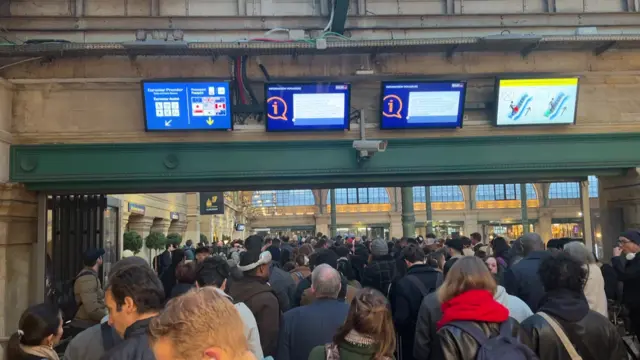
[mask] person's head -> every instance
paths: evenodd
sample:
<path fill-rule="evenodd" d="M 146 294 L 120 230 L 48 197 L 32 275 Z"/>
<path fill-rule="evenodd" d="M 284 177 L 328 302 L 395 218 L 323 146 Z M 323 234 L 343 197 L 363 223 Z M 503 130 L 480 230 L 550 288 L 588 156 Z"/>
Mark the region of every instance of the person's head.
<path fill-rule="evenodd" d="M 447 240 L 445 244 L 446 246 L 450 256 L 457 256 L 462 255 L 464 247 L 464 245 L 461 239 L 457 238 L 458 239 L 453 239 Z"/>
<path fill-rule="evenodd" d="M 189 240 L 186 241 L 186 247 L 192 247 L 193 245 L 193 241 L 189 239 Z"/>
<path fill-rule="evenodd" d="M 30 359 L 31 357 L 22 350 L 21 346 L 55 346 L 59 341 L 63 334 L 63 322 L 62 317 L 57 307 L 51 304 L 43 303 L 31 306 L 23 312 L 18 323 L 18 331 L 11 335 L 8 342 L 6 350 L 7 359 L 16 360 Z"/>
<path fill-rule="evenodd" d="M 176 278 L 177 282 L 185 284 L 195 284 L 196 280 L 195 262 L 190 262 L 186 263 L 184 262 L 179 264 L 176 268 Z"/>
<path fill-rule="evenodd" d="M 544 243 L 541 237 L 536 233 L 527 233 L 519 238 L 522 248 L 522 252 L 524 257 L 528 256 L 531 252 L 538 251 L 544 251 Z"/>
<path fill-rule="evenodd" d="M 171 252 L 175 250 L 176 248 L 176 244 L 172 242 L 167 242 L 165 245 L 165 250 Z"/>
<path fill-rule="evenodd" d="M 441 248 L 431 252 L 427 256 L 427 262 L 428 260 L 430 266 L 434 267 L 434 268 L 442 270 L 444 267 L 445 262 L 446 264 L 446 249 L 442 248 Z"/>
<path fill-rule="evenodd" d="M 232 303 L 225 296 L 223 292 L 218 289 L 210 287 L 206 287 L 190 291 L 184 295 L 169 301 L 163 313 L 152 320 L 148 328 L 149 342 L 157 360 L 245 360 L 254 359 L 249 350 L 247 340 L 244 334 L 244 326 L 239 314 Z"/>
<path fill-rule="evenodd" d="M 585 265 L 593 264 L 597 262 L 596 261 L 593 255 L 582 242 L 578 241 L 573 241 L 568 243 L 564 246 L 563 250 L 567 253 L 572 257 L 580 262 Z"/>
<path fill-rule="evenodd" d="M 280 248 L 281 244 L 281 240 L 279 238 L 276 238 L 272 239 L 270 247 L 273 247 Z"/>
<path fill-rule="evenodd" d="M 339 258 L 348 257 L 350 253 L 349 249 L 345 246 L 338 246 L 334 249 Z"/>
<path fill-rule="evenodd" d="M 485 290 L 494 295 L 497 287 L 496 282 L 485 264 L 478 258 L 474 256 L 467 256 L 458 259 L 448 272 L 441 286 L 438 291 L 438 298 L 442 304 L 470 290 Z"/>
<path fill-rule="evenodd" d="M 281 237 L 282 244 L 283 243 L 289 243 L 290 239 L 289 236 L 284 235 L 284 236 Z"/>
<path fill-rule="evenodd" d="M 577 260 L 567 253 L 561 251 L 553 253 L 542 261 L 538 270 L 538 274 L 546 292 L 550 292 L 558 290 L 568 290 L 577 293 L 582 293 L 587 276 L 587 271 L 581 262 Z"/>
<path fill-rule="evenodd" d="M 497 256 L 506 256 L 510 248 L 509 244 L 508 243 L 504 237 L 498 237 L 494 238 L 491 244 L 491 249 L 492 247 L 493 253 Z"/>
<path fill-rule="evenodd" d="M 370 248 L 371 252 L 371 255 L 375 257 L 379 257 L 388 255 L 389 251 L 389 247 L 386 241 L 382 239 L 376 239 L 371 242 Z"/>
<path fill-rule="evenodd" d="M 172 263 L 175 267 L 176 266 L 180 263 L 185 261 L 186 259 L 185 251 L 181 249 L 175 249 L 172 253 L 171 260 L 172 258 Z"/>
<path fill-rule="evenodd" d="M 163 309 L 165 298 L 165 294 L 163 286 L 156 274 L 149 266 L 131 265 L 124 266 L 109 276 L 107 290 L 105 294 L 105 303 L 109 313 L 109 323 L 122 338 L 127 328 L 137 321 L 143 319 L 153 316 Z"/>
<path fill-rule="evenodd" d="M 299 249 L 299 254 L 304 255 L 308 257 L 314 252 L 313 246 L 309 244 L 303 244 Z"/>
<path fill-rule="evenodd" d="M 211 256 L 211 251 L 208 247 L 204 246 L 205 247 L 200 247 L 195 250 L 195 254 L 196 262 L 200 263 L 201 262 L 205 259 Z"/>
<path fill-rule="evenodd" d="M 270 264 L 272 260 L 271 252 L 267 251 L 261 252 L 253 250 L 245 251 L 240 254 L 240 259 L 238 267 L 245 275 L 257 277 L 264 279 L 268 279 L 270 275 Z"/>
<path fill-rule="evenodd" d="M 407 267 L 411 267 L 418 264 L 424 264 L 425 260 L 425 254 L 422 248 L 414 244 L 410 244 L 402 249 L 402 255 Z"/>
<path fill-rule="evenodd" d="M 295 261 L 295 265 L 298 266 L 308 266 L 309 262 L 309 258 L 307 256 L 299 254 L 299 255 L 296 256 Z"/>
<path fill-rule="evenodd" d="M 618 242 L 619 245 L 625 253 L 630 254 L 635 254 L 640 252 L 640 232 L 637 230 L 630 230 L 625 232 L 619 237 Z"/>
<path fill-rule="evenodd" d="M 263 247 L 263 237 L 259 235 L 252 235 L 245 239 L 244 244 L 245 249 L 249 251 L 260 251 Z M 264 247 L 271 245 L 271 241 L 268 243 L 264 243 Z M 269 237 L 268 240 L 272 240 Z"/>
<path fill-rule="evenodd" d="M 321 238 L 317 240 L 315 247 L 317 249 L 327 249 L 329 246 L 327 239 L 323 238 Z"/>
<path fill-rule="evenodd" d="M 462 243 L 464 248 L 471 248 L 473 244 L 471 239 L 465 236 L 461 236 L 460 239 Z"/>
<path fill-rule="evenodd" d="M 486 265 L 492 275 L 493 273 L 494 275 L 498 273 L 498 263 L 495 257 L 491 256 L 489 256 L 484 260 Z"/>
<path fill-rule="evenodd" d="M 226 284 L 227 280 L 230 276 L 231 270 L 227 260 L 219 256 L 212 256 L 214 257 L 207 258 L 196 267 L 196 283 L 198 287 L 213 286 L 222 290 L 226 290 Z"/>
<path fill-rule="evenodd" d="M 105 253 L 104 249 L 90 249 L 85 251 L 83 257 L 83 265 L 86 267 L 98 269 L 102 264 L 103 260 L 102 258 Z"/>
<path fill-rule="evenodd" d="M 317 266 L 322 264 L 326 264 L 337 270 L 338 256 L 335 252 L 328 249 L 320 249 L 313 253 L 310 262 L 310 266 L 313 270 Z"/>
<path fill-rule="evenodd" d="M 340 343 L 344 341 L 346 336 L 353 330 L 360 334 L 370 336 L 376 343 L 376 353 L 372 359 L 381 359 L 385 357 L 392 358 L 396 345 L 396 337 L 388 302 L 385 296 L 375 289 L 369 288 L 364 288 L 357 293 L 351 303 L 347 317 L 344 324 L 339 328 L 334 337 L 334 343 Z"/>
<path fill-rule="evenodd" d="M 311 280 L 312 280 L 311 289 L 312 292 L 317 299 L 322 298 L 336 299 L 341 289 L 341 277 L 338 271 L 326 264 L 322 264 L 315 267 L 312 273 Z"/>
<path fill-rule="evenodd" d="M 471 234 L 470 233 L 470 237 L 473 245 L 475 245 L 482 242 L 482 236 L 480 233 L 476 232 L 475 232 Z"/>

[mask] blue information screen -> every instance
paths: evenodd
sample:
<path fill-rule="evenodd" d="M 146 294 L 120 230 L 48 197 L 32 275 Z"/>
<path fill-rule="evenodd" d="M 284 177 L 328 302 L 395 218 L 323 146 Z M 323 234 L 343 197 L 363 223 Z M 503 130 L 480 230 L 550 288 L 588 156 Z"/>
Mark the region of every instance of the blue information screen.
<path fill-rule="evenodd" d="M 190 81 L 184 82 L 143 81 L 142 86 L 146 127 L 147 131 L 198 130 L 225 130 L 232 129 L 232 120 L 229 82 Z"/>
<path fill-rule="evenodd" d="M 381 129 L 433 128 L 456 128 L 462 126 L 466 89 L 466 82 L 455 82 L 447 81 L 445 82 L 382 82 L 381 118 L 380 125 Z"/>
<path fill-rule="evenodd" d="M 265 85 L 265 110 L 267 117 L 267 131 L 301 131 L 324 130 L 349 130 L 350 84 L 343 83 L 269 83 Z"/>

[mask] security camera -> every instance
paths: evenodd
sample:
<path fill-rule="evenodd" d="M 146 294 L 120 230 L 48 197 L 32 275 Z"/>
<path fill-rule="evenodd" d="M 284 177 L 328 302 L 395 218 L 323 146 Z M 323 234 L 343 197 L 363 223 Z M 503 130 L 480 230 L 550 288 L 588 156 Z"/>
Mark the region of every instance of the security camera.
<path fill-rule="evenodd" d="M 357 150 L 358 158 L 360 160 L 364 160 L 368 159 L 376 153 L 385 151 L 387 147 L 387 141 L 379 140 L 355 140 L 353 143 L 353 148 Z"/>

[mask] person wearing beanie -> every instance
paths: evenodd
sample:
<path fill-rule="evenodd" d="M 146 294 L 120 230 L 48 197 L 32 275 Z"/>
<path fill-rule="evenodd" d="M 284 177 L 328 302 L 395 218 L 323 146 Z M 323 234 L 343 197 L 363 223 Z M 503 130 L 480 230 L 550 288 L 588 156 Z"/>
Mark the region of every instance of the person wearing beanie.
<path fill-rule="evenodd" d="M 386 241 L 383 239 L 376 239 L 371 242 L 370 249 L 371 253 L 369 259 L 368 265 L 364 269 L 361 282 L 363 287 L 371 287 L 388 296 L 391 284 L 395 279 L 397 275 L 397 271 L 396 260 L 389 253 L 389 248 Z"/>
<path fill-rule="evenodd" d="M 640 231 L 636 230 L 629 230 L 620 235 L 617 246 L 613 251 L 614 256 L 611 261 L 612 266 L 618 275 L 618 279 L 622 280 L 623 284 L 622 301 L 629 310 L 629 315 L 631 322 L 631 327 L 636 334 L 640 334 L 640 287 L 637 285 L 640 284 L 640 256 L 636 256 L 640 251 Z"/>

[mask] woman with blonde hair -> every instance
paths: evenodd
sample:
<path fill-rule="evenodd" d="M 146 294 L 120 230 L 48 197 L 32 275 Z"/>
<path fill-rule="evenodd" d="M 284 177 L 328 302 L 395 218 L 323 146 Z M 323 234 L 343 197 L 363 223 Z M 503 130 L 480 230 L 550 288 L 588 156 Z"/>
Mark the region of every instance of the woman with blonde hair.
<path fill-rule="evenodd" d="M 370 288 L 366 288 L 359 291 L 351 303 L 346 321 L 338 330 L 332 342 L 323 346 L 317 346 L 311 351 L 308 360 L 316 360 L 334 359 L 345 360 L 391 360 L 396 347 L 396 338 L 388 302 L 386 298 L 377 290 Z"/>
<path fill-rule="evenodd" d="M 203 287 L 189 292 L 169 301 L 163 313 L 152 320 L 149 329 L 149 338 L 156 360 L 193 359 L 242 360 L 255 360 L 255 356 L 249 351 L 247 340 L 245 336 L 243 323 L 238 312 L 222 291 L 213 287 Z"/>
<path fill-rule="evenodd" d="M 517 321 L 509 317 L 509 310 L 493 298 L 496 293 L 497 285 L 492 275 L 482 260 L 476 257 L 462 257 L 452 266 L 437 293 L 442 309 L 442 317 L 437 326 L 438 330 L 436 342 L 431 359 L 461 360 L 475 359 L 480 351 L 481 347 L 487 340 L 500 336 L 514 340 L 512 350 L 526 358 L 533 355 L 528 338 L 520 327 Z"/>

